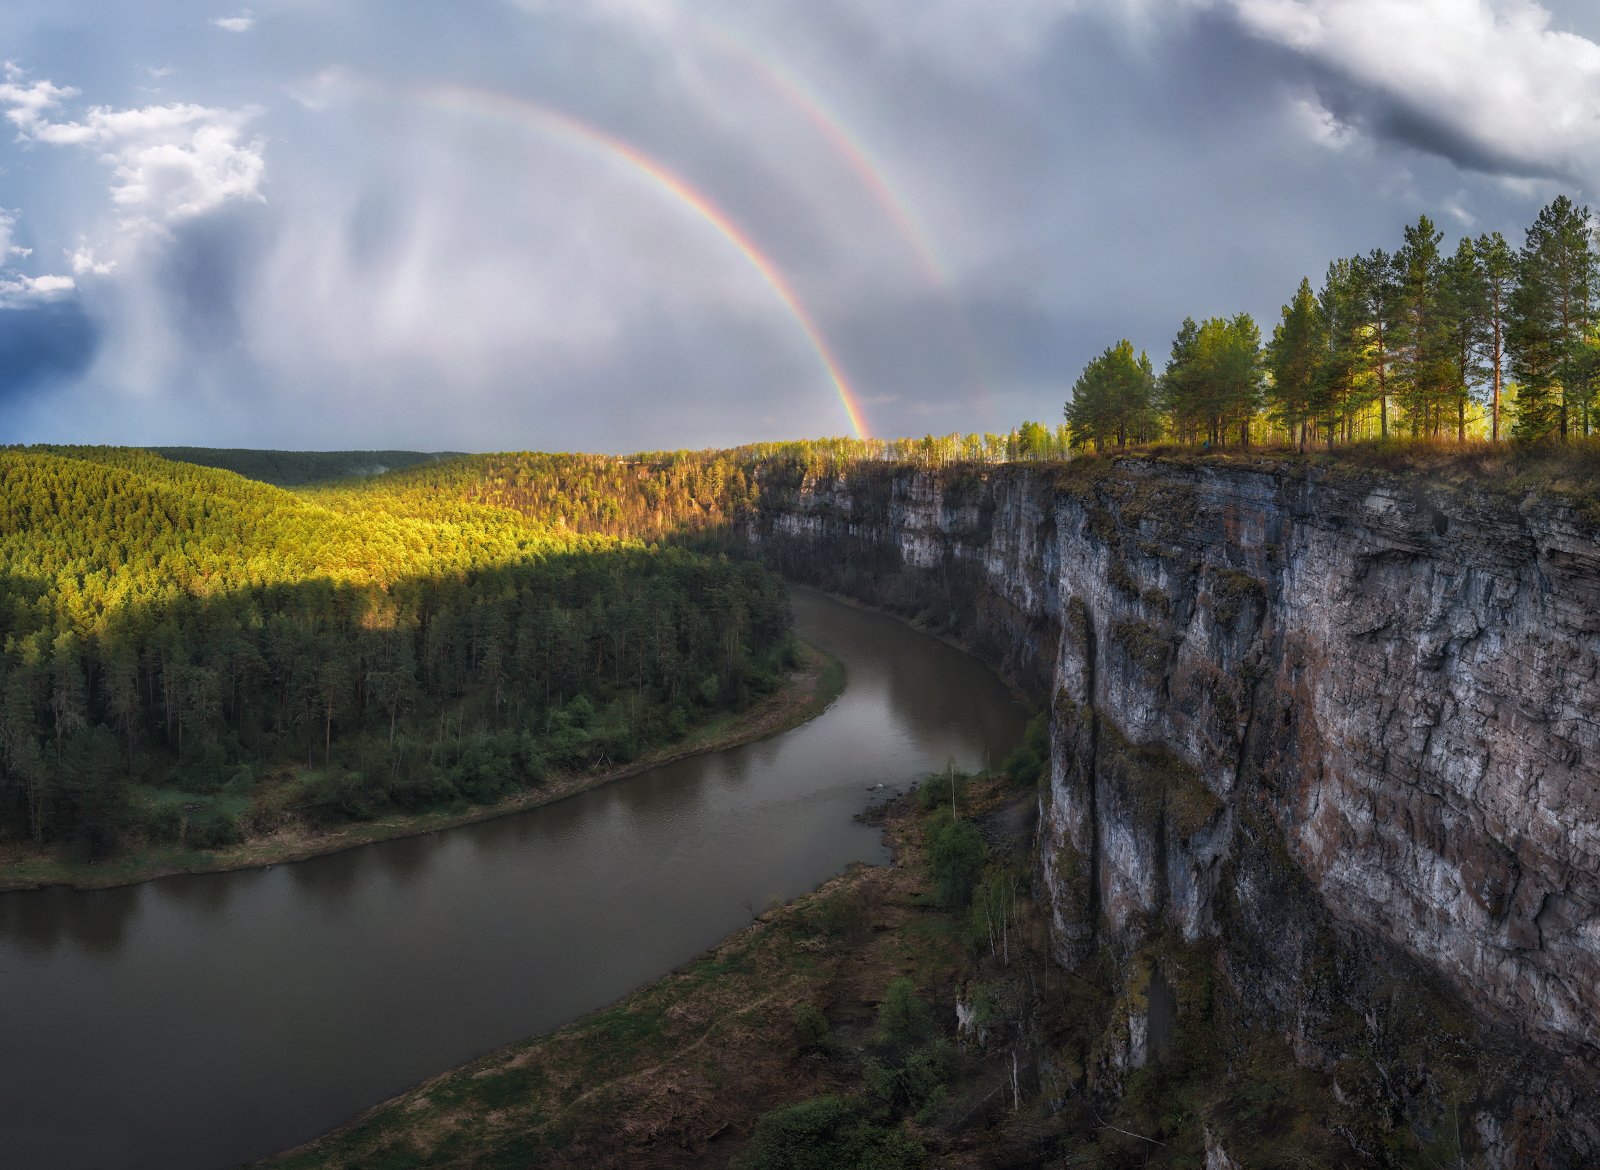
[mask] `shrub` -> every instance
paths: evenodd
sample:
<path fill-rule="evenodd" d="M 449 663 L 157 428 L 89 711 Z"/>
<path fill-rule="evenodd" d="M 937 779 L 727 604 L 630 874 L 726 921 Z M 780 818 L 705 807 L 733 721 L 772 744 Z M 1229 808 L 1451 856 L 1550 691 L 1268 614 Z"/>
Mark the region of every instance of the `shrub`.
<path fill-rule="evenodd" d="M 831 1030 L 827 1018 L 819 1008 L 809 1003 L 802 1003 L 795 1008 L 793 1020 L 797 1044 L 802 1052 L 820 1050 L 826 1048 L 831 1037 Z"/>
<path fill-rule="evenodd" d="M 880 1128 L 865 1118 L 858 1103 L 833 1095 L 826 1095 L 766 1113 L 757 1122 L 750 1146 L 730 1164 L 732 1170 L 910 1170 L 923 1164 L 927 1151 L 896 1129 Z"/>
<path fill-rule="evenodd" d="M 1047 772 L 1050 758 L 1048 712 L 1042 711 L 1032 717 L 1027 724 L 1021 744 L 1008 758 L 1003 766 L 1004 772 L 1015 782 L 1024 786 L 1037 784 Z"/>
<path fill-rule="evenodd" d="M 931 1011 L 927 1004 L 918 994 L 914 983 L 910 978 L 902 976 L 891 982 L 879 1007 L 878 1016 L 878 1028 L 881 1036 L 889 1043 L 905 1047 L 916 1046 L 931 1037 L 934 1031 L 934 1023 Z"/>

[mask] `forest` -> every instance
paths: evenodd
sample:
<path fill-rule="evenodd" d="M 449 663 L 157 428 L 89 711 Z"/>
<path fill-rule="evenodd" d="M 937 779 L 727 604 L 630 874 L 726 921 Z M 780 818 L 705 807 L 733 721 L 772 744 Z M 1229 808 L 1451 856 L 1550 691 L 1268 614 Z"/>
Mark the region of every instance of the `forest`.
<path fill-rule="evenodd" d="M 575 523 L 553 524 L 489 500 L 499 489 L 464 472 L 454 495 L 440 494 L 422 471 L 297 493 L 143 451 L 103 448 L 11 448 L 0 455 L 0 838 L 71 849 L 91 858 L 144 843 L 213 848 L 296 821 L 315 825 L 441 806 L 492 802 L 555 773 L 626 763 L 650 745 L 677 739 L 709 712 L 737 709 L 774 686 L 794 654 L 784 585 L 759 565 L 592 531 L 559 500 L 544 509 Z M 573 491 L 589 491 L 576 460 Z"/>
<path fill-rule="evenodd" d="M 1376 438 L 1564 439 L 1592 434 L 1596 423 L 1596 388 L 1600 375 L 1600 258 L 1591 210 L 1562 195 L 1541 210 L 1516 249 L 1498 231 L 1460 239 L 1453 252 L 1443 248 L 1444 234 L 1426 215 L 1405 228 L 1399 246 L 1331 261 L 1318 287 L 1303 278 L 1267 339 L 1248 313 L 1181 322 L 1163 371 L 1125 339 L 1087 363 L 1065 406 L 1069 444 L 1098 450 L 1166 439 L 1218 448 L 1270 439 L 1306 449 Z"/>

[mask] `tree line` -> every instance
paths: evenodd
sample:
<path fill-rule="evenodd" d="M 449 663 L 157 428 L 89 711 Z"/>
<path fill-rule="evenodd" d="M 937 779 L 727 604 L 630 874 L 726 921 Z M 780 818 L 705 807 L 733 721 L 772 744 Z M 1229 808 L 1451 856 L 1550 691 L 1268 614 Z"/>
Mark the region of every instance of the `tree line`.
<path fill-rule="evenodd" d="M 1376 437 L 1467 437 L 1470 429 L 1496 442 L 1509 435 L 1529 440 L 1591 435 L 1596 422 L 1596 386 L 1600 376 L 1600 252 L 1591 211 L 1562 195 L 1541 210 L 1516 249 L 1498 231 L 1460 239 L 1452 252 L 1443 248 L 1444 234 L 1426 215 L 1404 229 L 1402 243 L 1392 252 L 1381 248 L 1330 262 L 1319 286 L 1303 278 L 1267 339 L 1249 314 L 1183 321 L 1159 375 L 1149 357 L 1124 339 L 1091 360 L 1075 383 L 1064 410 L 1071 446 L 1101 450 L 1164 439 L 1221 448 L 1271 436 L 1305 449 Z"/>
<path fill-rule="evenodd" d="M 510 509 L 408 488 L 405 473 L 331 491 L 296 493 L 133 450 L 0 450 L 0 839 L 76 845 L 94 856 L 137 841 L 212 847 L 295 820 L 317 823 L 500 798 L 546 775 L 629 761 L 650 745 L 679 738 L 710 712 L 736 709 L 773 686 L 793 654 L 785 587 L 756 563 L 552 526 Z"/>

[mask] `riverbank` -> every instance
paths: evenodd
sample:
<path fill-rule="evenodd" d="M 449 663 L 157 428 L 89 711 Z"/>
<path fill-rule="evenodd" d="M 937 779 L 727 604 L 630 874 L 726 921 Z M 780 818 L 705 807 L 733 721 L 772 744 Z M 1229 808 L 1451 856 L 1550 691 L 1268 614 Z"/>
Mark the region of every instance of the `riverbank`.
<path fill-rule="evenodd" d="M 553 777 L 537 787 L 492 804 L 383 817 L 322 830 L 300 825 L 217 850 L 171 849 L 127 853 L 92 863 L 21 845 L 0 845 L 0 893 L 56 886 L 87 890 L 135 884 L 170 875 L 233 871 L 301 861 L 391 839 L 430 833 L 530 810 L 686 757 L 717 751 L 771 737 L 815 718 L 843 692 L 846 680 L 842 662 L 809 643 L 800 642 L 801 664 L 778 690 L 742 712 L 724 714 L 699 726 L 678 742 L 662 746 L 627 764 L 599 772 Z"/>
<path fill-rule="evenodd" d="M 544 1036 L 515 1043 L 472 1063 L 431 1078 L 316 1141 L 262 1163 L 263 1170 L 372 1167 L 586 1167 L 673 1168 L 724 1164 L 777 1124 L 760 1118 L 822 1096 L 862 1120 L 864 1140 L 884 1156 L 871 1165 L 897 1168 L 894 1151 L 950 1151 L 949 1134 L 1003 1118 L 1008 1072 L 1003 1050 L 971 1034 L 957 1051 L 954 1004 L 972 993 L 975 978 L 996 990 L 1061 983 L 1048 969 L 1042 924 L 1026 900 L 1026 864 L 1034 794 L 996 775 L 963 786 L 960 811 L 991 840 L 989 874 L 1016 878 L 1004 964 L 972 939 L 967 909 L 943 902 L 928 862 L 930 840 L 947 814 L 942 796 L 931 814 L 915 796 L 898 798 L 875 814 L 897 859 L 893 867 L 858 866 L 787 905 L 772 909 L 692 962 L 607 1008 Z M 915 1102 L 899 1099 L 882 1077 L 916 1076 L 936 1063 L 940 1072 Z M 889 1101 L 872 1096 L 874 1077 Z"/>

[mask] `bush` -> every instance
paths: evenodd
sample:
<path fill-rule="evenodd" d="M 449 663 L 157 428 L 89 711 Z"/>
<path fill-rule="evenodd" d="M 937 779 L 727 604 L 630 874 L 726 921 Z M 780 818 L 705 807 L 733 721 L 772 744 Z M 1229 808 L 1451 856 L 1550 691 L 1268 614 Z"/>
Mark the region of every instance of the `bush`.
<path fill-rule="evenodd" d="M 943 772 L 931 774 L 925 777 L 918 789 L 919 806 L 926 812 L 942 807 L 949 810 L 953 802 L 958 805 L 966 789 L 969 778 L 967 774 L 955 768 L 952 762 Z"/>
<path fill-rule="evenodd" d="M 884 1105 L 892 1109 L 903 1107 L 923 1118 L 935 1111 L 946 1096 L 947 1055 L 945 1046 L 941 1043 L 913 1051 L 901 1063 L 885 1063 L 869 1058 L 862 1072 L 870 1093 Z"/>
<path fill-rule="evenodd" d="M 409 811 L 429 809 L 449 804 L 459 799 L 459 794 L 443 771 L 436 767 L 425 765 L 403 768 L 389 785 L 388 792 L 390 802 L 399 808 Z"/>
<path fill-rule="evenodd" d="M 794 1011 L 793 1020 L 797 1044 L 801 1052 L 816 1051 L 826 1049 L 831 1038 L 831 1030 L 827 1018 L 819 1008 L 809 1003 L 801 1003 Z"/>
<path fill-rule="evenodd" d="M 757 1122 L 750 1146 L 730 1163 L 731 1170 L 912 1170 L 925 1162 L 926 1150 L 897 1130 L 872 1125 L 855 1102 L 831 1094 L 766 1113 Z"/>
<path fill-rule="evenodd" d="M 222 809 L 211 806 L 193 815 L 187 825 L 186 842 L 189 847 L 204 850 L 218 849 L 239 843 L 242 837 L 237 819 Z"/>
<path fill-rule="evenodd" d="M 918 994 L 914 983 L 910 978 L 902 976 L 891 982 L 879 1007 L 878 1024 L 880 1035 L 889 1043 L 904 1047 L 918 1046 L 932 1036 L 935 1028 L 931 1010 Z"/>
<path fill-rule="evenodd" d="M 813 905 L 809 917 L 809 924 L 812 929 L 831 938 L 839 938 L 855 934 L 865 925 L 867 914 L 866 902 L 859 890 L 853 887 L 847 887 L 819 900 Z"/>
<path fill-rule="evenodd" d="M 373 795 L 368 789 L 364 775 L 335 767 L 332 771 L 306 773 L 298 780 L 304 810 L 308 819 L 318 824 L 334 824 L 342 821 L 370 819 L 374 812 Z"/>
<path fill-rule="evenodd" d="M 1041 711 L 1029 720 L 1021 743 L 1005 762 L 1002 769 L 1016 783 L 1027 786 L 1036 784 L 1046 775 L 1049 765 L 1049 735 L 1048 712 Z"/>

